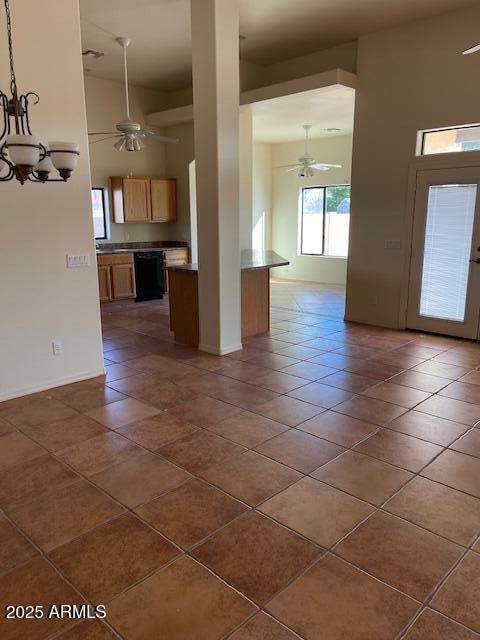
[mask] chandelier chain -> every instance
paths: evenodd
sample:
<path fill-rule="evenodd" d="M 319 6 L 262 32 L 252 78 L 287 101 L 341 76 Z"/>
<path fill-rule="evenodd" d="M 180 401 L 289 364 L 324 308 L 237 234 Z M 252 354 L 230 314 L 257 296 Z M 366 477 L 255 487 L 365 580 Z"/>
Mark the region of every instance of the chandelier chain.
<path fill-rule="evenodd" d="M 12 38 L 11 17 L 10 13 L 9 0 L 4 0 L 6 16 L 7 28 L 8 43 L 9 51 L 9 58 L 11 78 L 11 89 L 12 95 L 16 97 L 17 93 L 17 88 L 14 67 L 13 49 Z"/>

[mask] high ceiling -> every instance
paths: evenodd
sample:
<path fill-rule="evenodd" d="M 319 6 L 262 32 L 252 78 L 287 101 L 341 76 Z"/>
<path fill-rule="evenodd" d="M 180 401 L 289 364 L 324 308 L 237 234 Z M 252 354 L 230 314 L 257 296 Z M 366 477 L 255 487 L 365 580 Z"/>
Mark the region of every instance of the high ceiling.
<path fill-rule="evenodd" d="M 240 0 L 240 31 L 247 38 L 241 42 L 241 58 L 263 66 L 353 40 L 360 35 L 476 4 L 479 0 Z M 87 62 L 93 75 L 119 80 L 122 76 L 121 63 L 121 52 L 113 40 L 114 36 L 128 36 L 134 40 L 130 53 L 131 81 L 138 85 L 167 90 L 189 86 L 191 77 L 190 0 L 80 0 L 83 47 L 104 51 L 105 57 Z"/>
<path fill-rule="evenodd" d="M 256 141 L 274 143 L 302 140 L 305 138 L 304 124 L 311 124 L 310 138 L 320 138 L 341 135 L 352 134 L 353 129 L 355 90 L 347 87 L 337 85 L 255 103 L 251 105 L 253 121 L 253 136 Z M 328 131 L 328 129 L 340 129 L 336 131 Z"/>

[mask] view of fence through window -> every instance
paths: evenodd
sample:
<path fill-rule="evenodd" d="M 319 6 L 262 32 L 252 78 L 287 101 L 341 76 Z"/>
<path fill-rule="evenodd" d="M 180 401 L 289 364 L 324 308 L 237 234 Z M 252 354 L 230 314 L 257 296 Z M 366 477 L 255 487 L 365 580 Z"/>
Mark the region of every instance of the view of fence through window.
<path fill-rule="evenodd" d="M 350 201 L 351 189 L 349 185 L 341 185 L 337 186 L 303 188 L 301 195 L 301 230 L 300 253 L 308 255 L 322 255 L 338 257 L 346 257 L 348 253 L 348 247 L 350 212 Z"/>
<path fill-rule="evenodd" d="M 441 130 L 423 132 L 421 150 L 421 155 L 427 155 L 445 153 L 450 153 L 472 151 L 476 151 L 480 150 L 480 126 L 476 125 L 472 126 L 458 127 Z"/>

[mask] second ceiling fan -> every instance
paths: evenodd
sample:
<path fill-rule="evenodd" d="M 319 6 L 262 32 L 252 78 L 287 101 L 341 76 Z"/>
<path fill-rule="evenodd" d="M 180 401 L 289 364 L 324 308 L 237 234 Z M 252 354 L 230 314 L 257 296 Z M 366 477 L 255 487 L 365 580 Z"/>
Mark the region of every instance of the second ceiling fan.
<path fill-rule="evenodd" d="M 299 157 L 296 163 L 292 164 L 278 166 L 274 168 L 286 168 L 288 172 L 298 171 L 298 177 L 314 177 L 314 170 L 321 171 L 326 171 L 333 168 L 342 168 L 342 165 L 317 162 L 309 153 L 308 150 L 309 132 L 312 126 L 313 125 L 302 125 L 305 132 L 306 139 L 305 142 L 305 151 L 303 155 Z"/>
<path fill-rule="evenodd" d="M 138 152 L 145 146 L 143 142 L 145 138 L 151 138 L 161 142 L 174 143 L 178 142 L 178 138 L 164 136 L 144 128 L 141 124 L 131 119 L 130 112 L 130 106 L 128 80 L 127 49 L 131 42 L 130 38 L 119 37 L 114 40 L 123 48 L 124 75 L 126 108 L 126 119 L 116 124 L 116 131 L 89 132 L 88 136 L 106 136 L 99 139 L 92 140 L 89 144 L 93 144 L 113 139 L 118 139 L 113 146 L 119 151 L 126 150 L 132 152 Z"/>

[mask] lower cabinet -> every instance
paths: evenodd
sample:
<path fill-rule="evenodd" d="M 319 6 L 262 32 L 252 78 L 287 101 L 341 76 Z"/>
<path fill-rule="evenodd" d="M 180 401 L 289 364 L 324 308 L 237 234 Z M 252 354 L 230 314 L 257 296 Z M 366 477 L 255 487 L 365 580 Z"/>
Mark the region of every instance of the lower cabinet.
<path fill-rule="evenodd" d="M 133 264 L 120 264 L 111 266 L 111 278 L 113 298 L 114 300 L 134 298 L 136 293 L 135 286 L 135 273 Z"/>
<path fill-rule="evenodd" d="M 135 298 L 136 293 L 135 282 L 135 275 L 133 259 L 133 254 L 107 254 L 97 256 L 97 263 L 99 287 L 100 301 L 105 302 Z"/>
<path fill-rule="evenodd" d="M 99 266 L 97 267 L 98 271 L 99 293 L 100 298 L 100 302 L 107 302 L 112 300 L 111 271 L 111 266 Z"/>
<path fill-rule="evenodd" d="M 101 254 L 97 256 L 97 263 L 99 288 L 100 302 L 106 302 L 136 298 L 134 259 L 133 253 L 114 253 L 112 254 Z M 165 291 L 167 294 L 169 288 L 168 275 L 168 266 L 187 264 L 189 257 L 189 252 L 187 247 L 181 247 L 179 248 L 166 248 L 164 254 L 164 261 Z"/>

